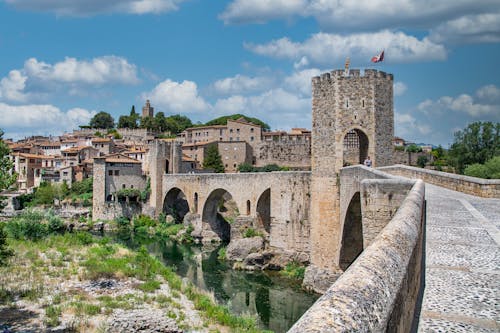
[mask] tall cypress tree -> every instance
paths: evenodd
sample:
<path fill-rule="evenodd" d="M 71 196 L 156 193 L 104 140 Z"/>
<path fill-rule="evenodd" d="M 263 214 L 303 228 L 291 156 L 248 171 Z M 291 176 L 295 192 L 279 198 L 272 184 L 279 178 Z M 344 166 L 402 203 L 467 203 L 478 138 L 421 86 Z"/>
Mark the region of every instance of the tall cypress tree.
<path fill-rule="evenodd" d="M 212 169 L 217 173 L 224 173 L 224 167 L 220 154 L 219 154 L 217 145 L 212 145 L 208 148 L 206 156 L 204 160 L 203 167 L 206 169 Z"/>

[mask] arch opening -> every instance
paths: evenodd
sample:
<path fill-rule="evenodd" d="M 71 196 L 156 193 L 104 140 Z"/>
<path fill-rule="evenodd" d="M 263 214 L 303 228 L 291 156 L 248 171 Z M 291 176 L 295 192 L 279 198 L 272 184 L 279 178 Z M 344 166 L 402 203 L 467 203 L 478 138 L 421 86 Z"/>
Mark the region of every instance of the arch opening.
<path fill-rule="evenodd" d="M 202 221 L 207 224 L 220 241 L 225 242 L 230 242 L 230 234 L 231 228 L 230 224 L 239 214 L 237 206 L 229 192 L 223 189 L 217 189 L 212 191 L 208 197 L 203 208 Z"/>
<path fill-rule="evenodd" d="M 194 194 L 194 213 L 198 213 L 198 194 L 196 191 Z"/>
<path fill-rule="evenodd" d="M 347 210 L 343 228 L 342 243 L 340 251 L 340 255 L 339 266 L 342 270 L 346 270 L 355 260 L 360 255 L 363 250 L 363 242 L 362 221 L 361 206 L 360 193 L 356 192 L 350 202 Z"/>
<path fill-rule="evenodd" d="M 164 201 L 163 208 L 163 212 L 167 215 L 171 215 L 176 223 L 182 223 L 185 215 L 189 212 L 189 205 L 185 195 L 179 188 L 171 188 L 167 193 Z"/>
<path fill-rule="evenodd" d="M 165 173 L 168 174 L 169 172 L 169 161 L 167 158 L 165 161 Z"/>
<path fill-rule="evenodd" d="M 257 202 L 257 217 L 259 225 L 263 226 L 266 232 L 270 233 L 271 225 L 271 203 L 270 198 L 271 192 L 269 187 L 262 193 Z"/>
<path fill-rule="evenodd" d="M 346 134 L 343 139 L 343 166 L 353 165 L 358 164 L 362 164 L 367 157 L 368 153 L 369 141 L 367 136 L 362 130 L 358 129 L 350 129 Z"/>

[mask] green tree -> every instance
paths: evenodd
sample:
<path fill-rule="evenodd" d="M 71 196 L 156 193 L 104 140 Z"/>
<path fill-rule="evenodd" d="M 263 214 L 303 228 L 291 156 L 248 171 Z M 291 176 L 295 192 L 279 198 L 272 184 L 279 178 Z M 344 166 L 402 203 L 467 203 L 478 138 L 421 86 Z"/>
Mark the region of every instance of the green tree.
<path fill-rule="evenodd" d="M 468 125 L 464 130 L 455 132 L 454 142 L 450 148 L 449 153 L 449 161 L 455 168 L 458 173 L 464 173 L 465 168 L 469 165 L 474 164 L 484 164 L 487 160 L 500 155 L 500 123 L 484 122 L 475 122 Z"/>
<path fill-rule="evenodd" d="M 3 140 L 3 132 L 4 131 L 0 130 L 0 192 L 5 189 L 9 188 L 16 180 L 16 174 L 12 173 L 13 168 L 13 164 L 9 157 L 10 150 Z M 6 236 L 3 228 L 3 224 L 0 224 L 0 266 L 6 265 L 8 257 L 13 256 L 13 251 L 7 247 Z M 0 210 L 2 210 L 5 206 L 3 197 L 0 197 Z"/>
<path fill-rule="evenodd" d="M 131 109 L 130 114 L 127 116 L 123 115 L 119 117 L 119 119 L 117 127 L 120 128 L 127 128 L 134 129 L 138 128 L 139 115 L 135 112 L 135 106 L 133 105 Z"/>
<path fill-rule="evenodd" d="M 173 134 L 178 134 L 183 131 L 187 128 L 192 127 L 193 125 L 191 121 L 188 117 L 177 114 L 173 115 L 166 118 L 167 126 L 166 130 L 170 131 Z"/>
<path fill-rule="evenodd" d="M 409 152 L 414 153 L 423 151 L 422 150 L 422 148 L 416 145 L 416 144 L 412 144 L 406 147 L 406 151 Z"/>
<path fill-rule="evenodd" d="M 218 151 L 217 145 L 211 145 L 207 150 L 207 154 L 204 160 L 203 167 L 206 169 L 212 169 L 217 173 L 224 173 L 224 165 L 223 165 L 221 157 Z"/>
<path fill-rule="evenodd" d="M 109 129 L 114 128 L 114 120 L 112 116 L 108 113 L 102 111 L 98 113 L 90 120 L 89 126 L 92 128 L 96 128 Z"/>
<path fill-rule="evenodd" d="M 9 157 L 10 150 L 6 143 L 2 139 L 4 131 L 0 130 L 0 192 L 4 190 L 9 188 L 16 180 L 17 176 L 13 171 L 13 163 Z M 0 196 L 0 211 L 5 205 L 3 202 L 4 198 Z"/>
<path fill-rule="evenodd" d="M 422 168 L 424 168 L 428 161 L 428 160 L 427 156 L 422 155 L 417 158 L 417 165 Z"/>
<path fill-rule="evenodd" d="M 269 130 L 270 126 L 266 123 L 256 118 L 250 117 L 240 114 L 234 114 L 232 115 L 219 117 L 210 121 L 205 124 L 206 126 L 217 125 L 226 125 L 228 119 L 237 120 L 241 118 L 243 118 L 247 121 L 252 123 L 256 125 L 260 125 L 264 130 Z"/>

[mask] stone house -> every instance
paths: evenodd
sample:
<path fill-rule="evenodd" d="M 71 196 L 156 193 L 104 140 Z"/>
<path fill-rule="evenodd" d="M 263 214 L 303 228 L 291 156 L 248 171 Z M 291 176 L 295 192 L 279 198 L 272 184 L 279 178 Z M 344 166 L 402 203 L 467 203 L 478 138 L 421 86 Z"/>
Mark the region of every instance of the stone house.
<path fill-rule="evenodd" d="M 113 149 L 114 144 L 112 140 L 108 138 L 92 138 L 91 143 L 92 147 L 98 150 L 100 156 L 108 155 L 114 152 Z"/>
<path fill-rule="evenodd" d="M 219 154 L 221 155 L 221 159 L 224 166 L 225 172 L 237 172 L 239 165 L 245 163 L 252 164 L 252 149 L 248 142 L 244 141 L 225 141 L 221 142 L 217 142 Z"/>
<path fill-rule="evenodd" d="M 140 161 L 134 159 L 122 154 L 113 154 L 106 156 L 94 158 L 94 166 L 95 174 L 94 183 L 102 182 L 103 186 L 95 186 L 93 190 L 97 189 L 104 193 L 94 193 L 95 197 L 103 196 L 106 202 L 112 202 L 117 201 L 117 194 L 120 190 L 129 189 L 136 189 L 140 191 L 144 190 L 146 186 L 146 178 L 143 174 Z M 100 179 L 101 176 L 105 179 Z"/>
<path fill-rule="evenodd" d="M 19 174 L 16 183 L 19 190 L 25 192 L 29 191 L 35 184 L 35 177 L 39 177 L 41 175 L 42 163 L 42 159 L 46 156 L 34 154 L 20 153 L 15 153 L 12 155 L 14 164 L 14 171 Z"/>

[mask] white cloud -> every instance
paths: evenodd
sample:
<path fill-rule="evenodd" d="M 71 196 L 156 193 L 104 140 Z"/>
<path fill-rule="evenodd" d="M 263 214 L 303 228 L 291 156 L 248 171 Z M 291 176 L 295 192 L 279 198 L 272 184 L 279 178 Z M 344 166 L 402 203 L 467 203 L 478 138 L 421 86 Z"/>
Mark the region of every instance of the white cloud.
<path fill-rule="evenodd" d="M 95 0 L 5 0 L 6 3 L 13 6 L 18 9 L 34 11 L 51 12 L 63 16 L 85 16 L 108 13 L 148 14 L 149 13 L 157 14 L 177 10 L 179 4 L 187 0 Z"/>
<path fill-rule="evenodd" d="M 52 105 L 43 105 L 39 104 L 15 106 L 3 103 L 0 103 L 0 127 L 6 132 L 5 137 L 12 137 L 19 138 L 23 136 L 27 136 L 37 134 L 55 134 L 74 129 L 81 125 L 88 124 L 90 120 L 96 113 L 95 111 L 89 111 L 84 109 L 78 108 L 71 109 L 66 112 L 61 111 L 60 109 Z"/>
<path fill-rule="evenodd" d="M 31 58 L 25 61 L 23 68 L 10 71 L 8 75 L 0 80 L 0 100 L 18 102 L 27 102 L 35 98 L 58 93 L 66 93 L 72 95 L 86 95 L 84 90 L 107 84 L 135 84 L 139 82 L 136 66 L 129 63 L 125 58 L 114 56 L 105 56 L 87 60 L 79 60 L 75 58 L 67 58 L 63 61 L 51 64 L 40 61 L 35 58 Z"/>
<path fill-rule="evenodd" d="M 418 105 L 418 110 L 428 115 L 432 113 L 445 113 L 450 111 L 462 113 L 474 118 L 486 117 L 493 120 L 500 120 L 500 104 L 497 98 L 499 93 L 498 87 L 490 85 L 480 88 L 476 93 L 480 98 L 495 96 L 496 100 L 496 103 L 483 103 L 472 96 L 467 94 L 462 94 L 455 97 L 445 96 L 441 97 L 435 101 L 427 100 Z"/>
<path fill-rule="evenodd" d="M 385 58 L 388 62 L 401 63 L 420 61 L 442 60 L 446 59 L 447 53 L 444 46 L 432 42 L 427 38 L 419 39 L 401 32 L 394 32 L 385 30 L 374 33 L 363 33 L 348 35 L 321 33 L 315 34 L 303 42 L 293 42 L 287 38 L 283 38 L 259 45 L 245 44 L 246 48 L 258 54 L 278 58 L 290 59 L 296 62 L 306 57 L 308 63 L 329 65 L 333 62 L 343 61 L 348 56 L 357 61 L 366 62 L 380 50 L 385 49 Z"/>
<path fill-rule="evenodd" d="M 429 37 L 430 40 L 439 43 L 455 44 L 472 43 L 495 43 L 500 42 L 500 13 L 494 13 L 490 14 L 468 15 L 444 23 L 431 30 Z"/>
<path fill-rule="evenodd" d="M 476 95 L 480 101 L 481 101 L 500 104 L 500 88 L 496 86 L 491 84 L 492 85 L 488 85 L 484 86 L 477 90 Z"/>
<path fill-rule="evenodd" d="M 434 26 L 448 20 L 453 20 L 466 15 L 488 13 L 498 10 L 498 0 L 450 0 L 444 1 L 422 0 L 362 0 L 356 1 L 346 0 L 235 0 L 230 3 L 219 17 L 226 23 L 261 23 L 273 19 L 289 19 L 295 17 L 314 17 L 320 24 L 323 30 L 330 29 L 337 31 L 368 30 L 389 28 L 412 27 L 421 28 L 425 26 Z"/>
<path fill-rule="evenodd" d="M 305 69 L 304 70 L 292 73 L 292 74 L 284 79 L 285 86 L 294 93 L 298 93 L 304 96 L 311 96 L 311 83 L 312 77 L 318 76 L 324 71 L 314 68 Z"/>
<path fill-rule="evenodd" d="M 311 106 L 310 98 L 302 98 L 281 88 L 277 88 L 262 93 L 258 95 L 250 96 L 235 95 L 225 99 L 220 99 L 216 101 L 214 108 L 216 112 L 221 114 L 242 113 L 251 114 L 264 120 L 274 126 L 279 126 L 280 128 L 291 127 L 300 125 L 305 126 L 304 124 L 310 124 L 310 112 Z"/>
<path fill-rule="evenodd" d="M 125 58 L 114 56 L 104 56 L 95 58 L 90 61 L 82 60 L 78 60 L 75 58 L 67 57 L 64 61 L 56 63 L 53 65 L 39 61 L 35 58 L 31 58 L 26 61 L 24 65 L 24 71 L 28 77 L 36 79 L 45 82 L 51 82 L 95 84 L 114 83 L 133 84 L 138 82 L 136 65 L 130 64 Z"/>
<path fill-rule="evenodd" d="M 403 95 L 406 91 L 407 90 L 407 86 L 402 82 L 395 82 L 393 86 L 394 96 L 399 96 Z"/>
<path fill-rule="evenodd" d="M 27 77 L 17 70 L 12 70 L 7 77 L 2 78 L 0 81 L 0 100 L 9 100 L 13 101 L 22 102 L 26 100 L 27 96 L 24 91 L 26 84 Z"/>
<path fill-rule="evenodd" d="M 307 0 L 249 0 L 236 0 L 229 4 L 223 13 L 218 17 L 226 23 L 264 23 L 269 20 L 277 18 L 286 18 L 300 13 L 306 6 L 308 2 Z"/>
<path fill-rule="evenodd" d="M 212 107 L 199 95 L 196 83 L 191 81 L 184 81 L 180 83 L 168 79 L 160 83 L 149 92 L 143 93 L 141 96 L 142 99 L 148 99 L 159 107 L 171 112 L 190 113 L 201 112 L 209 110 Z"/>
<path fill-rule="evenodd" d="M 266 90 L 271 86 L 273 80 L 269 77 L 250 77 L 238 74 L 233 77 L 225 78 L 214 82 L 213 87 L 216 92 L 220 94 L 235 94 Z"/>
<path fill-rule="evenodd" d="M 395 111 L 395 126 L 397 133 L 400 133 L 407 138 L 409 134 L 411 138 L 412 137 L 425 136 L 431 133 L 432 131 L 431 127 L 425 123 L 418 120 L 410 114 L 402 114 Z"/>

